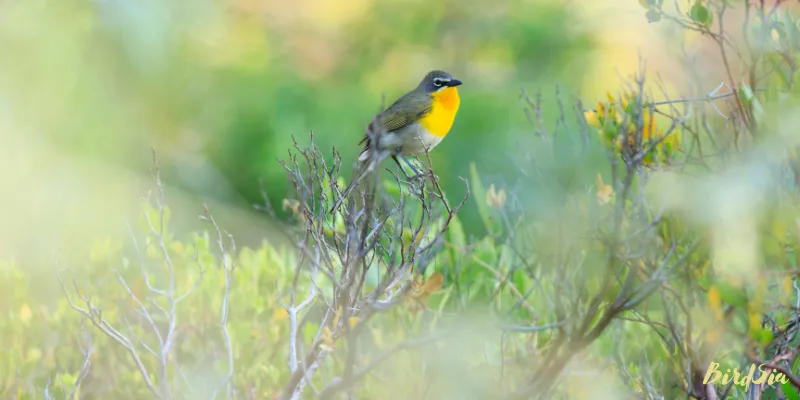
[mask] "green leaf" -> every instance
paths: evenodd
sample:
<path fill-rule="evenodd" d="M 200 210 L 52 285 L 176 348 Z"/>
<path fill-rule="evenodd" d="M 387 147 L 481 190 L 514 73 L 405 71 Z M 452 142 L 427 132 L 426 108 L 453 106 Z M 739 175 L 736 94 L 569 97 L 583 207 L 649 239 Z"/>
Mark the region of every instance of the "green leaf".
<path fill-rule="evenodd" d="M 387 179 L 383 181 L 383 184 L 384 188 L 389 195 L 399 195 L 401 194 L 401 190 L 399 186 L 396 181 L 392 181 Z"/>
<path fill-rule="evenodd" d="M 800 366 L 800 358 L 794 358 L 796 359 L 792 362 L 792 366 L 791 370 L 793 371 L 797 371 Z"/>
<path fill-rule="evenodd" d="M 765 112 L 757 97 L 755 95 L 753 91 L 749 86 L 745 84 L 740 89 L 740 97 L 745 104 L 747 106 L 752 110 L 752 114 L 756 121 L 757 122 L 761 120 L 765 114 Z"/>
<path fill-rule="evenodd" d="M 710 25 L 713 20 L 713 16 L 709 10 L 698 0 L 692 7 L 690 11 L 690 17 L 695 21 L 701 23 L 705 25 Z"/>
<path fill-rule="evenodd" d="M 141 207 L 142 207 L 142 211 L 139 217 L 139 221 L 140 225 L 144 231 L 149 234 L 154 232 L 167 234 L 167 228 L 171 215 L 171 211 L 167 205 L 163 206 L 163 221 L 162 218 L 161 211 L 147 202 L 142 202 Z"/>
<path fill-rule="evenodd" d="M 374 265 L 369 267 L 366 273 L 365 285 L 369 288 L 375 288 L 380 284 L 382 275 L 381 277 L 380 269 L 378 265 Z"/>
<path fill-rule="evenodd" d="M 478 207 L 479 213 L 489 234 L 493 235 L 499 231 L 498 222 L 491 219 L 492 212 L 486 202 L 486 195 L 487 191 L 481 182 L 477 168 L 473 161 L 470 165 L 470 186 L 471 190 L 474 194 L 473 198 L 474 198 Z"/>
<path fill-rule="evenodd" d="M 451 221 L 446 235 L 447 237 L 447 241 L 451 245 L 448 249 L 450 261 L 450 265 L 454 268 L 462 264 L 461 262 L 463 258 L 462 251 L 466 245 L 466 236 L 463 229 L 463 225 L 456 214 Z"/>
<path fill-rule="evenodd" d="M 742 308 L 746 307 L 747 303 L 747 296 L 745 290 L 734 286 L 726 282 L 722 281 L 717 281 L 716 286 L 720 294 L 720 298 L 725 302 L 733 306 L 738 308 Z"/>
<path fill-rule="evenodd" d="M 439 304 L 438 311 L 441 314 L 447 304 L 450 297 L 453 292 L 452 288 L 449 289 L 445 291 Z"/>
<path fill-rule="evenodd" d="M 649 9 L 646 15 L 648 22 L 652 23 L 661 21 L 661 11 L 654 7 L 650 9 Z"/>
<path fill-rule="evenodd" d="M 480 241 L 475 243 L 475 246 L 472 254 L 477 258 L 481 260 L 488 265 L 493 267 L 497 266 L 499 256 L 499 252 L 497 247 L 494 241 L 491 237 L 485 237 Z M 485 268 L 480 267 L 481 271 Z"/>
<path fill-rule="evenodd" d="M 464 232 L 462 224 L 459 217 L 456 214 L 452 219 L 449 225 L 448 230 L 448 241 L 453 244 L 457 246 L 462 246 L 466 245 L 466 236 Z"/>
<path fill-rule="evenodd" d="M 77 372 L 72 374 L 68 374 L 64 373 L 61 377 L 61 381 L 66 387 L 71 389 L 74 385 L 77 380 L 78 374 Z"/>
<path fill-rule="evenodd" d="M 479 293 L 483 287 L 483 284 L 484 280 L 478 280 L 472 282 L 468 290 L 468 292 L 467 299 L 470 301 L 474 299 Z"/>
<path fill-rule="evenodd" d="M 773 333 L 770 329 L 766 329 L 760 328 L 753 331 L 752 334 L 753 339 L 757 341 L 761 346 L 766 346 L 772 341 L 773 337 Z"/>
<path fill-rule="evenodd" d="M 697 277 L 697 284 L 706 291 L 711 287 L 711 277 L 706 273 L 703 274 Z"/>
<path fill-rule="evenodd" d="M 302 338 L 307 342 L 312 342 L 314 339 L 319 329 L 319 324 L 313 321 L 307 323 L 302 329 Z"/>
<path fill-rule="evenodd" d="M 798 389 L 793 386 L 792 383 L 787 381 L 788 382 L 783 383 L 782 386 L 782 390 L 784 395 L 787 400 L 800 400 L 800 394 L 798 394 Z"/>

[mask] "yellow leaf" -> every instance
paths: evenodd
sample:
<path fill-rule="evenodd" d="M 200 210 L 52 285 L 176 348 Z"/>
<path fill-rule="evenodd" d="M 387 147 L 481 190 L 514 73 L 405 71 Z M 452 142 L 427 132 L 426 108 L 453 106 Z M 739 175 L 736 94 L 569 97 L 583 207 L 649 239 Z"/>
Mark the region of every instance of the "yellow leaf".
<path fill-rule="evenodd" d="M 602 126 L 601 125 L 596 111 L 585 111 L 584 113 L 584 117 L 586 121 L 586 123 L 590 126 L 598 128 Z"/>
<path fill-rule="evenodd" d="M 341 316 L 342 306 L 341 308 L 341 304 L 337 309 L 336 313 L 334 317 L 333 324 L 332 326 L 336 328 L 339 324 L 339 320 Z"/>
<path fill-rule="evenodd" d="M 615 99 L 614 98 L 610 93 L 611 92 L 607 92 L 607 97 L 610 103 L 614 103 Z"/>
<path fill-rule="evenodd" d="M 754 331 L 761 328 L 761 319 L 760 314 L 759 314 L 755 312 L 749 312 L 748 315 L 749 326 L 751 331 Z"/>
<path fill-rule="evenodd" d="M 498 192 L 497 195 L 497 207 L 501 209 L 504 205 L 506 201 L 506 194 L 505 190 L 501 188 Z"/>
<path fill-rule="evenodd" d="M 623 95 L 621 101 L 623 109 L 625 109 L 629 106 L 628 105 L 633 98 L 633 95 L 629 93 Z"/>
<path fill-rule="evenodd" d="M 274 311 L 272 315 L 272 319 L 275 321 L 279 321 L 288 318 L 288 312 L 283 308 L 279 308 Z"/>
<path fill-rule="evenodd" d="M 634 390 L 639 393 L 643 393 L 642 385 L 641 384 L 639 379 L 637 378 L 635 378 L 633 382 L 634 384 Z"/>
<path fill-rule="evenodd" d="M 713 345 L 717 343 L 718 343 L 721 338 L 722 334 L 721 330 L 717 328 L 710 329 L 712 330 L 707 331 L 705 335 L 706 339 L 709 343 Z"/>
<path fill-rule="evenodd" d="M 327 346 L 331 348 L 333 348 L 333 335 L 330 329 L 326 326 L 327 327 L 323 327 L 321 336 L 323 343 Z"/>
<path fill-rule="evenodd" d="M 597 196 L 597 200 L 600 205 L 607 204 L 610 202 L 611 198 L 614 193 L 613 188 L 609 185 L 604 184 L 600 173 L 596 174 Z"/>
<path fill-rule="evenodd" d="M 709 305 L 716 316 L 718 320 L 721 320 L 723 316 L 721 304 L 721 296 L 719 291 L 714 284 L 709 288 L 708 295 L 708 299 Z"/>
<path fill-rule="evenodd" d="M 416 237 L 413 237 L 414 233 L 409 229 L 404 229 L 403 234 L 403 239 L 410 243 L 412 242 L 418 245 L 420 244 L 425 235 L 425 229 L 420 229 L 416 231 Z"/>
<path fill-rule="evenodd" d="M 504 205 L 506 201 L 506 194 L 504 189 L 501 189 L 497 192 L 494 185 L 492 183 L 487 191 L 487 204 L 491 207 L 497 210 L 501 209 Z"/>
<path fill-rule="evenodd" d="M 437 272 L 430 276 L 425 283 L 424 288 L 425 293 L 432 293 L 440 289 L 443 283 L 443 275 Z"/>
<path fill-rule="evenodd" d="M 26 325 L 28 324 L 32 316 L 32 312 L 28 304 L 27 303 L 23 303 L 20 309 L 20 320 Z"/>
<path fill-rule="evenodd" d="M 664 139 L 664 143 L 671 146 L 673 150 L 679 149 L 681 144 L 682 136 L 680 129 L 677 129 L 672 132 Z"/>
<path fill-rule="evenodd" d="M 358 317 L 350 317 L 348 320 L 349 327 L 352 329 L 353 328 L 357 325 L 359 321 Z"/>
<path fill-rule="evenodd" d="M 792 283 L 792 279 L 788 276 L 787 276 L 783 278 L 782 283 L 782 287 L 784 296 L 788 297 L 792 295 L 792 288 L 793 284 Z"/>
<path fill-rule="evenodd" d="M 650 138 L 655 128 L 655 118 L 651 114 L 650 109 L 644 109 L 642 113 L 642 121 L 643 125 L 642 132 L 642 139 L 646 140 Z"/>
<path fill-rule="evenodd" d="M 298 200 L 292 199 L 287 199 L 285 198 L 282 203 L 282 207 L 283 211 L 290 210 L 295 217 L 302 220 L 303 214 L 301 208 L 301 204 Z"/>
<path fill-rule="evenodd" d="M 177 241 L 174 241 L 170 246 L 171 250 L 177 254 L 179 255 L 183 254 L 184 247 L 182 243 Z"/>
<path fill-rule="evenodd" d="M 43 354 L 41 350 L 37 347 L 31 347 L 28 351 L 27 357 L 29 361 L 35 361 L 33 362 L 39 361 L 42 357 Z"/>

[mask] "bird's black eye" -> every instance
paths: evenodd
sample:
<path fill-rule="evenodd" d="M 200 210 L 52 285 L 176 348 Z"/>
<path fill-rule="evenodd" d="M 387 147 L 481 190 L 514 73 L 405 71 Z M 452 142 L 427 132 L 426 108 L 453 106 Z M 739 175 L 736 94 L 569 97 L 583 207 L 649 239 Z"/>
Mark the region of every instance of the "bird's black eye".
<path fill-rule="evenodd" d="M 439 78 L 434 78 L 433 80 L 433 84 L 438 87 L 442 86 L 443 82 L 443 80 Z"/>

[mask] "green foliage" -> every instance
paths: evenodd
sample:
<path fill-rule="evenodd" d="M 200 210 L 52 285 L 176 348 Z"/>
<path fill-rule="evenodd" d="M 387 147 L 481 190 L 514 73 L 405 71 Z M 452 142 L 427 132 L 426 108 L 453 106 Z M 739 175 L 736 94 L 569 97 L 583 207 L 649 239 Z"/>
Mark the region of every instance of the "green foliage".
<path fill-rule="evenodd" d="M 333 173 L 342 165 L 322 166 L 319 149 L 335 142 L 329 134 L 301 153 L 312 163 L 303 170 L 291 151 L 286 170 L 298 192 L 281 203 L 291 217 L 291 249 L 268 242 L 235 250 L 222 229 L 179 235 L 169 223 L 179 211 L 144 203 L 130 242 L 99 239 L 79 268 L 55 268 L 65 294 L 56 300 L 39 298 L 30 266 L 0 263 L 0 339 L 0 397 L 66 397 L 74 390 L 83 398 L 149 398 L 162 390 L 172 397 L 208 395 L 228 383 L 240 397 L 275 398 L 294 387 L 371 399 L 390 393 L 396 398 L 528 398 L 532 392 L 544 398 L 712 398 L 727 388 L 725 382 L 701 383 L 711 362 L 742 370 L 763 359 L 796 374 L 799 364 L 798 270 L 800 145 L 792 129 L 797 103 L 798 19 L 790 13 L 749 12 L 750 42 L 762 44 L 737 66 L 751 73 L 728 77 L 733 91 L 704 98 L 655 101 L 646 89 L 644 72 L 616 98 L 611 93 L 592 110 L 560 111 L 556 127 L 532 120 L 536 145 L 520 146 L 515 186 L 494 178 L 501 168 L 463 158 L 490 140 L 485 132 L 512 130 L 504 106 L 492 93 L 468 103 L 464 131 L 476 133 L 434 160 L 454 181 L 462 169 L 468 172 L 471 211 L 454 211 L 447 184 L 441 193 L 432 173 L 420 183 L 382 179 L 376 198 L 327 214 L 343 179 Z M 212 153 L 227 174 L 241 173 L 243 186 L 266 169 L 263 155 L 283 153 L 291 139 L 281 133 L 303 130 L 316 118 L 356 135 L 357 115 L 372 113 L 371 89 L 330 83 L 318 77 L 296 82 L 291 62 L 240 64 L 259 51 L 248 50 L 205 72 L 219 88 L 223 111 L 210 122 L 216 135 Z M 358 62 L 406 59 L 392 50 L 398 31 L 410 47 L 465 31 L 477 50 L 502 54 L 526 68 L 521 77 L 546 70 L 526 49 L 555 50 L 575 40 L 528 22 L 536 9 L 528 3 L 511 3 L 506 16 L 480 18 L 464 7 L 414 2 L 381 4 L 346 24 L 344 38 L 371 37 L 350 50 L 365 57 L 337 64 L 331 75 L 366 76 Z M 661 0 L 641 0 L 650 21 L 675 22 L 724 47 L 730 45 L 709 29 L 733 2 L 692 1 L 674 14 Z M 195 113 L 182 82 L 160 89 L 162 76 L 180 77 L 181 67 L 146 72 L 148 64 L 131 63 L 139 89 L 172 96 L 170 113 Z M 161 54 L 113 28 L 108 28 L 133 60 Z M 798 399 L 794 382 L 765 385 L 763 398 Z M 372 79 L 401 81 L 391 62 Z M 568 20 L 557 6 L 548 5 L 542 19 Z M 162 361 L 163 339 L 174 322 L 174 342 Z M 523 94 L 527 115 L 537 115 L 543 108 Z M 747 390 L 734 382 L 727 396 L 741 398 Z M 243 35 L 257 39 L 260 28 L 245 23 Z M 472 32 L 460 24 L 466 20 L 483 28 Z M 281 46 L 273 37 L 255 46 Z M 466 57 L 450 47 L 452 61 Z M 697 101 L 706 106 L 673 106 Z M 722 46 L 720 56 L 734 62 Z"/>
<path fill-rule="evenodd" d="M 492 4 L 477 0 L 431 3 L 424 1 L 394 2 L 351 0 L 308 7 L 271 1 L 262 4 L 209 0 L 200 5 L 184 0 L 164 4 L 153 0 L 142 4 L 100 3 L 66 0 L 57 6 L 39 7 L 44 1 L 27 2 L 5 10 L 16 22 L 0 29 L 0 41 L 10 49 L 19 49 L 20 58 L 0 70 L 0 85 L 15 105 L 14 116 L 66 150 L 146 172 L 148 159 L 127 150 L 156 145 L 163 163 L 165 181 L 189 191 L 237 205 L 261 203 L 259 180 L 263 178 L 272 202 L 278 204 L 289 187 L 276 160 L 284 156 L 293 136 L 315 131 L 320 146 L 339 148 L 348 167 L 356 160 L 357 142 L 371 117 L 379 110 L 383 94 L 389 103 L 414 87 L 428 69 L 447 68 L 466 83 L 461 89 L 464 100 L 450 138 L 432 154 L 436 163 L 452 171 L 442 177 L 444 187 L 454 192 L 473 161 L 495 173 L 513 173 L 513 167 L 496 159 L 512 138 L 511 132 L 525 129 L 525 120 L 516 111 L 516 96 L 521 86 L 558 79 L 577 86 L 586 64 L 579 62 L 595 44 L 587 33 L 563 28 L 574 23 L 575 15 L 563 3 L 510 1 L 499 10 Z M 462 217 L 466 231 L 481 230 L 480 220 L 470 214 Z M 81 55 L 92 51 L 95 60 L 88 64 Z M 17 110 L 37 109 L 35 115 Z"/>
<path fill-rule="evenodd" d="M 705 5 L 704 5 L 702 0 L 696 0 L 692 6 L 690 10 L 690 15 L 693 20 L 702 24 L 707 25 L 711 25 L 713 19 L 713 15 Z"/>
<path fill-rule="evenodd" d="M 8 263 L 0 271 L 3 283 L 9 289 L 3 297 L 10 314 L 0 320 L 0 335 L 8 346 L 2 357 L 0 393 L 5 397 L 17 392 L 42 394 L 49 378 L 51 394 L 60 397 L 71 391 L 83 361 L 81 327 L 92 332 L 94 348 L 91 372 L 81 385 L 81 397 L 90 398 L 151 397 L 133 363 L 132 358 L 116 343 L 93 328 L 90 323 L 69 307 L 66 297 L 53 304 L 38 302 L 32 293 L 25 269 Z M 225 254 L 224 257 L 235 257 L 238 266 L 235 271 L 236 290 L 230 293 L 230 333 L 234 355 L 240 366 L 233 382 L 236 388 L 257 388 L 258 395 L 266 397 L 279 390 L 287 375 L 275 360 L 286 360 L 286 348 L 278 346 L 286 340 L 285 313 L 275 294 L 275 282 L 283 282 L 282 289 L 293 271 L 293 265 L 287 261 L 288 253 L 265 244 L 257 249 L 244 248 L 237 255 Z M 220 312 L 224 291 L 224 270 L 219 267 L 220 256 L 213 253 L 213 243 L 207 233 L 194 233 L 182 240 L 167 238 L 164 243 L 176 271 L 176 288 L 179 293 L 191 292 L 177 308 L 177 338 L 170 360 L 182 370 L 170 369 L 170 382 L 188 392 L 206 393 L 218 382 L 226 367 L 215 360 L 226 360 L 224 342 L 219 328 Z M 81 294 L 93 299 L 102 310 L 102 319 L 126 334 L 133 332 L 153 349 L 158 349 L 157 336 L 141 315 L 133 311 L 138 304 L 116 278 L 114 271 L 118 271 L 136 297 L 142 301 L 152 298 L 138 264 L 141 255 L 143 265 L 163 266 L 163 255 L 153 242 L 138 256 L 102 240 L 91 250 L 87 266 L 76 273 L 77 291 L 71 294 L 77 305 L 83 307 L 77 296 Z M 163 271 L 153 269 L 147 274 L 151 284 L 158 288 L 166 288 Z M 147 369 L 154 376 L 158 370 L 156 359 L 140 347 L 139 351 Z M 154 311 L 155 321 L 163 331 L 164 316 Z M 91 286 L 80 284 L 88 277 L 93 277 Z M 161 307 L 167 307 L 166 303 L 155 297 Z M 113 376 L 115 385 L 105 384 Z M 126 329 L 126 318 L 132 330 Z"/>

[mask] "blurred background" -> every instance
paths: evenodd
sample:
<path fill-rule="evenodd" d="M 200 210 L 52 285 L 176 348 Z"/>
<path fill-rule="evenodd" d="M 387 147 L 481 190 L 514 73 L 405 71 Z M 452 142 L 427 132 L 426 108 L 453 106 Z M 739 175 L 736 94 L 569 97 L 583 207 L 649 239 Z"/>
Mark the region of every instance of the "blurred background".
<path fill-rule="evenodd" d="M 304 148 L 311 134 L 326 156 L 340 151 L 348 178 L 367 122 L 386 104 L 415 87 L 427 71 L 442 68 L 460 79 L 461 108 L 448 138 L 431 153 L 434 167 L 451 201 L 464 195 L 463 176 L 498 190 L 474 195 L 457 216 L 463 227 L 451 224 L 452 242 L 470 243 L 469 254 L 453 249 L 438 254 L 451 270 L 432 264 L 451 288 L 434 294 L 439 305 L 478 306 L 459 330 L 497 340 L 491 324 L 480 319 L 486 305 L 524 315 L 525 323 L 576 322 L 584 328 L 562 331 L 569 340 L 591 325 L 562 319 L 559 304 L 572 308 L 581 319 L 600 315 L 593 296 L 613 266 L 602 242 L 583 234 L 601 228 L 612 213 L 610 198 L 620 185 L 607 178 L 611 166 L 599 139 L 582 154 L 558 146 L 578 136 L 557 135 L 551 149 L 537 139 L 523 109 L 521 93 L 542 94 L 542 120 L 551 129 L 560 119 L 557 92 L 568 109 L 579 99 L 587 110 L 629 88 L 631 77 L 645 63 L 651 99 L 703 97 L 729 79 L 716 43 L 673 22 L 649 24 L 647 0 L 443 0 L 0 0 L 0 46 L 7 58 L 0 65 L 0 289 L 0 343 L 0 398 L 7 387 L 32 393 L 47 383 L 54 370 L 74 382 L 83 358 L 74 345 L 79 314 L 69 309 L 54 273 L 54 261 L 83 272 L 107 310 L 126 309 L 126 293 L 109 283 L 116 266 L 139 275 L 121 249 L 131 245 L 128 229 L 139 230 L 142 201 L 153 188 L 153 152 L 157 159 L 171 212 L 169 250 L 189 278 L 195 272 L 191 245 L 213 258 L 208 239 L 190 233 L 211 229 L 199 217 L 206 202 L 219 225 L 235 237 L 244 276 L 232 293 L 231 330 L 239 364 L 254 367 L 236 375 L 237 384 L 272 393 L 287 381 L 284 348 L 272 344 L 288 338 L 287 314 L 275 292 L 285 295 L 296 261 L 280 249 L 287 239 L 275 220 L 254 207 L 263 203 L 261 183 L 279 218 L 287 217 L 281 203 L 293 190 L 279 160 L 286 160 L 295 139 Z M 654 283 L 669 257 L 687 260 L 685 283 L 682 269 L 669 279 L 680 284 L 647 286 L 683 290 L 670 299 L 699 298 L 698 307 L 679 310 L 663 297 L 641 305 L 657 319 L 684 311 L 686 325 L 709 333 L 708 342 L 739 347 L 745 334 L 723 341 L 721 333 L 731 325 L 759 341 L 793 331 L 763 328 L 760 300 L 751 303 L 709 271 L 753 274 L 754 268 L 777 266 L 742 282 L 776 296 L 800 296 L 794 248 L 798 235 L 786 236 L 792 222 L 775 223 L 768 235 L 761 235 L 762 214 L 774 213 L 774 221 L 794 221 L 797 196 L 770 197 L 774 182 L 765 179 L 777 156 L 796 145 L 796 92 L 779 92 L 781 68 L 762 83 L 786 100 L 759 121 L 761 131 L 779 133 L 741 163 L 720 157 L 725 173 L 708 180 L 705 160 L 679 174 L 655 174 L 629 215 L 650 224 L 649 206 L 687 216 L 686 221 L 652 216 L 659 235 L 630 234 L 627 263 Z M 563 372 L 582 384 L 567 386 L 584 398 L 622 398 L 597 389 L 613 374 L 648 375 L 668 388 L 679 363 L 670 351 L 691 342 L 693 333 L 675 344 L 621 318 Z M 180 322 L 205 334 L 181 334 L 181 357 L 205 369 L 193 375 L 194 381 L 209 385 L 212 367 L 205 355 L 219 354 L 216 315 L 224 269 L 211 267 L 205 284 Z M 532 251 L 514 254 L 488 224 L 488 193 L 531 194 L 522 206 L 534 213 Z M 489 373 L 462 362 L 447 362 L 440 367 L 454 393 L 476 396 L 475 388 L 496 389 Z M 692 121 L 709 121 L 722 147 L 737 140 L 735 125 L 717 114 L 735 115 L 732 99 L 698 107 Z M 539 179 L 521 179 L 513 158 L 521 153 L 554 155 Z M 126 354 L 98 357 L 97 371 L 130 370 L 121 382 L 140 387 L 135 369 L 125 367 Z M 411 357 L 403 375 L 389 375 L 398 389 L 417 391 L 410 382 L 430 373 Z M 486 353 L 456 342 L 448 352 L 426 354 L 441 360 L 483 359 Z M 406 330 L 405 316 L 385 313 L 389 329 L 373 330 L 376 343 L 399 341 L 394 323 Z M 787 45 L 795 56 L 799 41 L 771 29 L 758 51 Z M 743 6 L 725 13 L 725 24 L 734 34 L 751 27 L 742 22 Z M 536 254 L 537 274 L 510 266 L 514 258 Z M 721 319 L 724 302 L 737 307 L 736 324 Z M 535 287 L 535 313 L 519 307 Z M 583 110 L 568 110 L 564 119 L 574 128 Z M 626 370 L 620 354 L 651 372 Z M 536 335 L 533 348 L 548 349 L 548 334 Z M 683 222 L 712 232 L 683 235 Z M 682 0 L 663 7 L 697 5 L 721 2 Z M 570 257 L 553 262 L 562 253 L 578 255 L 573 266 L 562 268 Z M 800 37 L 800 24 L 784 15 L 795 36 Z M 310 343 L 317 329 L 307 324 L 303 340 Z M 787 86 L 797 81 L 795 63 L 791 64 Z M 787 307 L 796 322 L 796 297 L 792 297 Z M 102 394 L 106 381 L 85 384 Z M 549 254 L 546 247 L 581 242 Z M 573 187 L 543 190 L 551 182 Z M 151 244 L 146 256 L 160 261 Z M 503 338 L 493 354 L 503 357 Z M 99 350 L 111 340 L 100 335 Z M 617 253 L 616 239 L 606 247 Z M 742 74 L 734 63 L 731 76 Z"/>
<path fill-rule="evenodd" d="M 125 238 L 127 221 L 136 217 L 139 196 L 147 195 L 154 148 L 168 189 L 167 197 L 178 232 L 194 228 L 204 199 L 241 245 L 280 240 L 267 217 L 252 208 L 261 202 L 260 178 L 277 210 L 289 188 L 278 159 L 285 159 L 293 138 L 304 144 L 313 130 L 316 143 L 329 154 L 335 146 L 348 163 L 356 157 L 365 124 L 379 111 L 383 95 L 388 103 L 415 86 L 427 70 L 444 68 L 466 83 L 460 88 L 462 106 L 450 136 L 431 156 L 450 198 L 460 198 L 464 189 L 458 176 L 467 176 L 473 161 L 487 184 L 513 182 L 516 169 L 508 156 L 518 138 L 533 134 L 520 105 L 520 91 L 539 92 L 551 105 L 558 85 L 567 104 L 577 96 L 592 105 L 636 70 L 640 56 L 648 61 L 648 71 L 669 74 L 674 57 L 663 52 L 671 24 L 649 25 L 638 1 L 617 0 L 601 2 L 526 0 L 487 2 L 472 0 L 427 1 L 311 0 L 292 2 L 272 0 L 28 0 L 1 2 L 0 44 L 8 57 L 0 67 L 0 181 L 5 193 L 0 199 L 0 259 L 36 258 L 37 263 L 48 262 L 52 252 L 82 254 L 97 237 Z M 472 201 L 460 215 L 469 234 L 483 229 Z"/>

